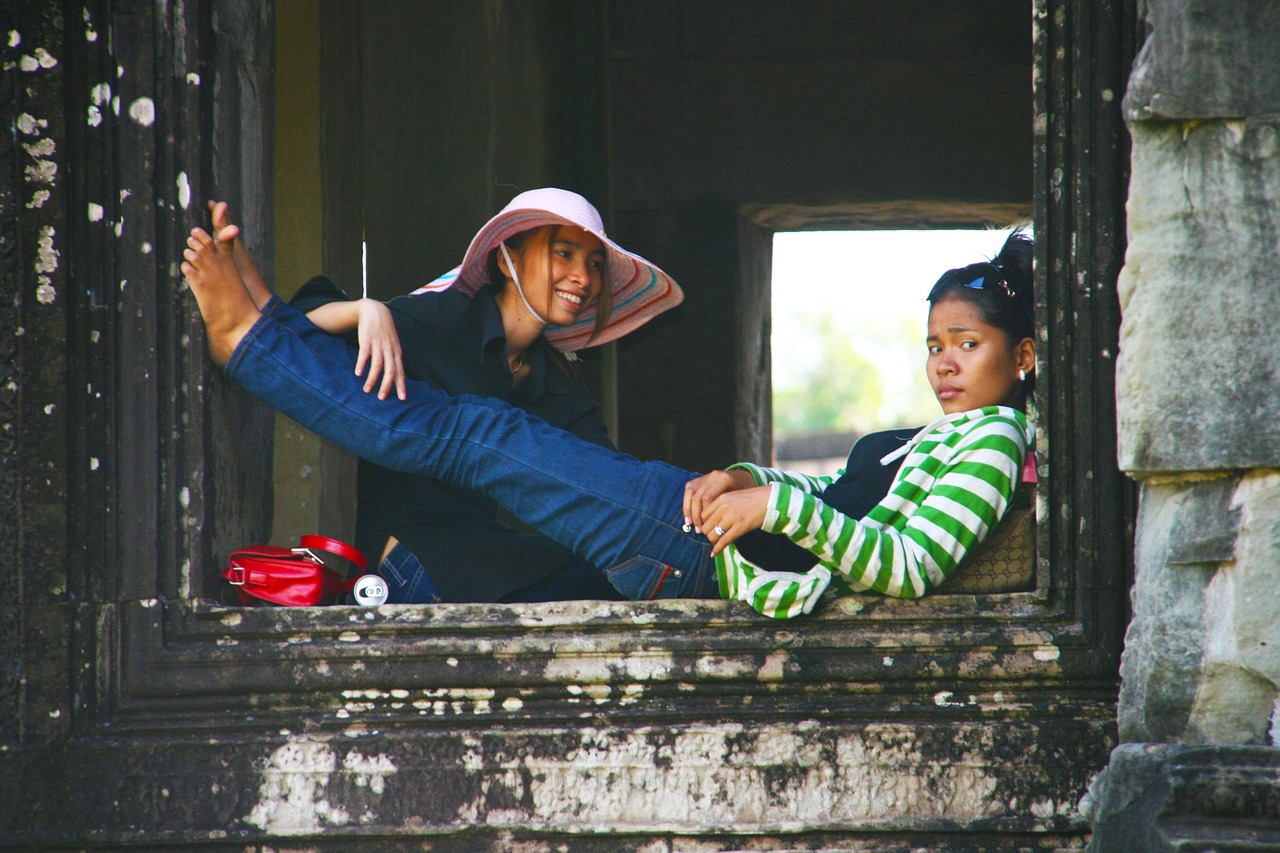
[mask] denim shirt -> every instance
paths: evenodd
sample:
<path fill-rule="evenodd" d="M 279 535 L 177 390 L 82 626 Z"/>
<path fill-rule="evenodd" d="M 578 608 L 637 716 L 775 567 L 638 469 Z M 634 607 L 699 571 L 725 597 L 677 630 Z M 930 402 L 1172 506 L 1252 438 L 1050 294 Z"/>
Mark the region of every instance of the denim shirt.
<path fill-rule="evenodd" d="M 492 501 L 469 491 L 425 477 L 401 473 L 361 460 L 358 465 L 356 546 L 374 563 L 392 534 L 413 551 L 426 568 L 443 601 L 495 601 L 542 578 L 566 564 L 571 552 L 500 511 Z M 388 302 L 401 344 L 407 376 L 428 382 L 452 395 L 467 394 L 500 399 L 596 445 L 613 448 L 595 402 L 576 373 L 571 379 L 549 361 L 541 338 L 526 351 L 531 373 L 513 390 L 501 315 L 491 291 L 486 288 L 471 297 L 453 289 L 399 297 Z M 331 301 L 350 299 L 333 280 L 320 275 L 306 282 L 290 303 L 305 313 Z"/>

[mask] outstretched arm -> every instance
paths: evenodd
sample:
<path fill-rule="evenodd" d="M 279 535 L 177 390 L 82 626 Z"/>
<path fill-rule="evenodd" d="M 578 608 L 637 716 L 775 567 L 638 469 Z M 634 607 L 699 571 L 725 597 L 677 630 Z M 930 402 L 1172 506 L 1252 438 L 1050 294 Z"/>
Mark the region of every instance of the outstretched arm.
<path fill-rule="evenodd" d="M 723 595 L 748 602 L 761 613 L 780 619 L 809 612 L 830 584 L 840 593 L 869 590 L 896 597 L 918 598 L 948 578 L 967 554 L 993 529 L 1006 512 L 1018 479 L 1031 434 L 1021 416 L 1000 412 L 980 417 L 950 448 L 945 435 L 936 434 L 923 441 L 901 469 L 893 490 L 860 521 L 844 515 L 813 495 L 778 482 L 769 487 L 761 530 L 785 535 L 814 554 L 815 566 L 805 573 L 768 571 L 752 563 L 735 549 L 725 549 L 717 558 Z M 746 491 L 725 498 L 747 497 Z"/>
<path fill-rule="evenodd" d="M 814 476 L 760 466 L 745 462 L 735 464 L 724 470 L 713 471 L 686 484 L 683 503 L 685 524 L 700 533 L 714 529 L 717 524 L 726 531 L 738 531 L 714 548 L 713 554 L 717 554 L 730 542 L 749 530 L 757 528 L 763 517 L 754 520 L 754 526 L 742 527 L 754 518 L 755 508 L 740 498 L 733 502 L 735 520 L 729 521 L 722 517 L 708 521 L 706 515 L 713 503 L 723 495 L 777 482 L 785 483 L 801 490 L 815 494 L 821 493 L 834 479 L 828 476 Z M 738 518 L 740 512 L 748 512 L 749 516 Z"/>
<path fill-rule="evenodd" d="M 843 578 L 853 589 L 870 590 L 895 597 L 916 598 L 947 580 L 967 554 L 994 528 L 1007 510 L 1017 484 L 1027 447 L 1024 429 L 1010 417 L 990 414 L 977 422 L 953 448 L 925 493 L 910 470 L 920 471 L 930 455 L 918 450 L 908 462 L 890 494 L 870 512 L 864 522 L 847 517 L 815 497 L 781 485 L 773 485 L 762 529 L 786 535 Z"/>
<path fill-rule="evenodd" d="M 754 485 L 765 485 L 776 482 L 784 483 L 813 494 L 819 494 L 834 481 L 835 477 L 827 475 L 810 475 L 795 471 L 766 467 L 744 462 L 731 466 L 729 470 L 735 472 L 741 471 L 749 474 Z M 836 476 L 842 475 L 845 471 L 841 469 Z"/>

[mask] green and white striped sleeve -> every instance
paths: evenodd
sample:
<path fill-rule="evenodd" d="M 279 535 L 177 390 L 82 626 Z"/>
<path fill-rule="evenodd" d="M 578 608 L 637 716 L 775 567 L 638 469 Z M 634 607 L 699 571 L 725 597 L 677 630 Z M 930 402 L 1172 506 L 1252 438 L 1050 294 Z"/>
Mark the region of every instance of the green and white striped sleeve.
<path fill-rule="evenodd" d="M 845 473 L 842 468 L 835 476 L 818 476 L 755 465 L 751 463 L 743 462 L 729 466 L 728 470 L 745 470 L 751 475 L 758 486 L 774 483 L 783 483 L 811 494 L 819 494 L 837 478 Z"/>
<path fill-rule="evenodd" d="M 838 592 L 871 591 L 902 598 L 919 597 L 947 579 L 963 558 L 1004 515 L 1017 484 L 1030 433 L 1018 419 L 1002 413 L 985 415 L 960 430 L 929 435 L 907 459 L 890 494 L 860 522 L 833 509 L 813 495 L 783 483 L 774 483 L 762 530 L 782 534 L 813 553 L 820 564 L 806 573 L 767 572 L 750 563 L 731 547 L 718 557 L 722 596 L 742 599 L 767 615 L 784 618 L 809 612 L 830 584 Z"/>

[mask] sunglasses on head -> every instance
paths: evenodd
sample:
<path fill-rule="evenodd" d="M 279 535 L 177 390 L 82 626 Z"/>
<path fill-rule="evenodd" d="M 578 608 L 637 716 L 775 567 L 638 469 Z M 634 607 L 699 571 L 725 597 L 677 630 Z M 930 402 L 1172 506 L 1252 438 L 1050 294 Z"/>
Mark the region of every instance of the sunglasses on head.
<path fill-rule="evenodd" d="M 941 291 L 953 286 L 961 286 L 972 289 L 981 290 L 989 286 L 1002 288 L 1007 296 L 1012 297 L 1017 294 L 1009 285 L 999 268 L 987 261 L 948 271 L 940 277 L 931 290 L 928 298 L 931 302 Z"/>

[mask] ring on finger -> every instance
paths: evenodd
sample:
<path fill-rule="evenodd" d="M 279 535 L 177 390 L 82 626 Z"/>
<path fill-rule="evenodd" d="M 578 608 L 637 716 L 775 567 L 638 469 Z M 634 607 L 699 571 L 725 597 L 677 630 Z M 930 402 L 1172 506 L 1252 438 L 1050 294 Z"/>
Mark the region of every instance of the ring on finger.
<path fill-rule="evenodd" d="M 716 525 L 713 529 L 717 537 L 721 537 L 725 535 L 725 530 L 721 526 Z"/>

